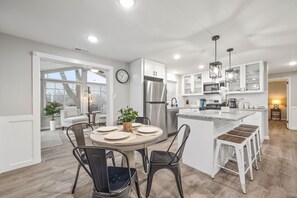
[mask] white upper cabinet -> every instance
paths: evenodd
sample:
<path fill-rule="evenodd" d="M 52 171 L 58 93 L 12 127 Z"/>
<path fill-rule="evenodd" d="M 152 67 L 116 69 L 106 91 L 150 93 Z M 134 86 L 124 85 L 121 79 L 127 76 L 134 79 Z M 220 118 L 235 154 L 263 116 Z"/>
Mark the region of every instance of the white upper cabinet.
<path fill-rule="evenodd" d="M 238 66 L 233 66 L 234 72 L 235 81 L 233 82 L 228 83 L 229 93 L 246 93 L 263 92 L 264 90 L 264 65 L 263 61 L 258 61 L 260 62 L 255 62 L 242 65 Z"/>
<path fill-rule="evenodd" d="M 194 74 L 184 75 L 183 78 L 182 86 L 183 91 L 183 95 L 203 95 L 203 74 L 201 73 L 198 73 Z"/>
<path fill-rule="evenodd" d="M 165 73 L 166 75 L 165 66 L 164 64 L 149 60 L 145 59 L 144 62 L 144 75 L 146 76 L 158 78 L 165 79 Z"/>

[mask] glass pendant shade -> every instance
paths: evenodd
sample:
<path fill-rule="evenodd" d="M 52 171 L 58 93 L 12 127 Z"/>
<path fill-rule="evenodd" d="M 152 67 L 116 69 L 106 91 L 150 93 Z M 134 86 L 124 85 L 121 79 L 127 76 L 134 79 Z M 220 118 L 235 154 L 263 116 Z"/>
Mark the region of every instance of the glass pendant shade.
<path fill-rule="evenodd" d="M 228 54 L 229 52 L 229 68 L 225 70 L 225 81 L 228 82 L 233 82 L 235 79 L 235 75 L 234 71 L 231 67 L 231 53 L 233 50 L 233 48 L 228 48 L 230 49 L 227 49 Z"/>
<path fill-rule="evenodd" d="M 209 77 L 213 79 L 221 78 L 222 76 L 222 72 L 221 74 L 222 68 L 222 63 L 218 61 L 217 60 L 217 42 L 216 42 L 220 37 L 217 35 L 212 37 L 212 40 L 215 41 L 215 61 L 209 64 Z"/>
<path fill-rule="evenodd" d="M 222 76 L 222 72 L 221 74 L 222 68 L 222 63 L 218 61 L 214 62 L 213 62 L 209 64 L 209 74 L 210 78 L 214 79 L 219 78 L 223 77 Z"/>

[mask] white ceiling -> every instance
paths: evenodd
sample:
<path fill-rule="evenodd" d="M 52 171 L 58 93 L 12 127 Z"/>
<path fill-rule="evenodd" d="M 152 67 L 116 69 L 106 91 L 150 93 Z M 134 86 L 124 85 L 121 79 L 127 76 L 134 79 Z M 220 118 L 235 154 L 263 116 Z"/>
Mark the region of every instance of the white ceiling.
<path fill-rule="evenodd" d="M 43 0 L 28 0 L 24 1 L 14 0 L 0 0 L 0 32 L 71 49 L 80 48 L 89 51 L 89 53 L 126 62 L 130 62 L 140 57 L 144 57 L 165 63 L 169 72 L 177 72 L 181 74 L 199 71 L 198 65 L 202 64 L 207 65 L 214 60 L 214 44 L 210 37 L 218 33 L 222 38 L 218 41 L 218 57 L 227 66 L 227 54 L 226 49 L 231 47 L 235 48 L 232 60 L 234 64 L 264 60 L 269 63 L 269 73 L 276 73 L 296 70 L 297 66 L 289 66 L 288 63 L 293 60 L 297 60 L 297 0 L 145 0 L 136 0 L 136 5 L 130 10 L 123 9 L 116 0 L 53 0 L 47 1 Z M 88 34 L 96 35 L 99 39 L 99 43 L 93 45 L 87 41 Z M 181 54 L 181 59 L 177 60 L 172 59 L 175 53 Z"/>

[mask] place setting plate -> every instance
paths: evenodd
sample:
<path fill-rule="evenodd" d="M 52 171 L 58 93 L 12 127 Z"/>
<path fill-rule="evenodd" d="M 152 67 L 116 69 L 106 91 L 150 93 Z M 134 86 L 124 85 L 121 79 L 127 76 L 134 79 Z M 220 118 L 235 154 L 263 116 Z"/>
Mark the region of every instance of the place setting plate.
<path fill-rule="evenodd" d="M 119 129 L 115 126 L 107 126 L 103 127 L 100 127 L 95 130 L 98 132 L 108 132 L 113 131 Z"/>
<path fill-rule="evenodd" d="M 118 140 L 122 140 L 128 138 L 131 134 L 132 133 L 122 132 L 117 132 L 115 133 L 110 133 L 106 135 L 104 135 L 104 137 L 105 139 L 110 141 L 110 140 L 114 141 Z"/>
<path fill-rule="evenodd" d="M 143 125 L 141 123 L 132 123 L 132 126 L 133 128 L 140 127 Z"/>
<path fill-rule="evenodd" d="M 139 127 L 137 130 L 137 132 L 142 133 L 148 134 L 157 132 L 159 129 L 155 127 L 151 127 L 148 126 L 144 127 Z"/>

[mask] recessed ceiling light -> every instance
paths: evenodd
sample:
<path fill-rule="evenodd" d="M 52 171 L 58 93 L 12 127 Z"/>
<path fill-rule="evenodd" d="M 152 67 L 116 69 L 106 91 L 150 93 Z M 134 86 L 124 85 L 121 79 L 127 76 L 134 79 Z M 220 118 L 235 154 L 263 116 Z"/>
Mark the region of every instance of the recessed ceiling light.
<path fill-rule="evenodd" d="M 97 69 L 90 69 L 90 71 L 94 73 L 98 73 L 100 71 Z"/>
<path fill-rule="evenodd" d="M 135 4 L 135 0 L 119 0 L 119 2 L 121 5 L 123 7 L 128 9 L 133 7 Z"/>
<path fill-rule="evenodd" d="M 88 37 L 89 42 L 93 43 L 97 43 L 98 41 L 97 37 L 91 35 L 89 36 Z"/>
<path fill-rule="evenodd" d="M 199 65 L 198 68 L 200 69 L 202 69 L 206 66 L 202 65 Z"/>
<path fill-rule="evenodd" d="M 297 65 L 297 62 L 296 61 L 292 61 L 288 64 L 291 66 L 293 66 Z"/>
<path fill-rule="evenodd" d="M 177 60 L 181 58 L 180 54 L 175 54 L 174 57 L 175 60 Z"/>

